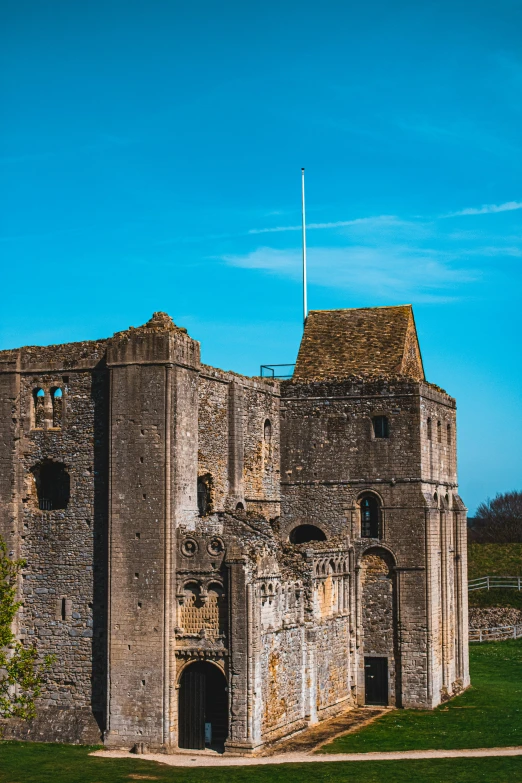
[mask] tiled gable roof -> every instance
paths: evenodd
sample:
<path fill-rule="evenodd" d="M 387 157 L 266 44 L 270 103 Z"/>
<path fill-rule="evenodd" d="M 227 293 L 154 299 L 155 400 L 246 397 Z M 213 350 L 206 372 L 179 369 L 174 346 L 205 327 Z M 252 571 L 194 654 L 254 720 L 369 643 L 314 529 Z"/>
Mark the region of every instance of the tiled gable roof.
<path fill-rule="evenodd" d="M 402 306 L 318 311 L 310 311 L 301 343 L 293 377 L 294 381 L 305 382 L 347 377 L 352 375 L 371 376 L 404 376 L 424 381 L 424 373 L 411 304 Z"/>

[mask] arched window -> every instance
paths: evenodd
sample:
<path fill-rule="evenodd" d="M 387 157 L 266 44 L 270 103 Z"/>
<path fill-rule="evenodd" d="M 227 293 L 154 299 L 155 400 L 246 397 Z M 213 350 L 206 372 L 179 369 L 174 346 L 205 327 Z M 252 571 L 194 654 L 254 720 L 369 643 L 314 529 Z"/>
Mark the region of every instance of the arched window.
<path fill-rule="evenodd" d="M 298 526 L 292 530 L 289 537 L 292 544 L 301 544 L 316 541 L 322 541 L 326 540 L 326 536 L 322 530 L 314 525 L 305 524 Z"/>
<path fill-rule="evenodd" d="M 361 537 L 366 538 L 380 538 L 381 516 L 380 504 L 378 499 L 375 495 L 370 494 L 363 496 L 360 502 L 361 516 Z"/>
<path fill-rule="evenodd" d="M 63 396 L 62 389 L 58 387 L 55 387 L 51 389 L 52 406 L 53 416 L 53 427 L 57 428 L 61 427 L 62 422 L 63 410 Z"/>
<path fill-rule="evenodd" d="M 432 440 L 432 422 L 431 418 L 428 418 L 427 421 L 427 438 L 428 440 Z"/>
<path fill-rule="evenodd" d="M 447 426 L 447 445 L 451 445 L 452 443 L 452 431 L 451 424 L 448 423 Z"/>
<path fill-rule="evenodd" d="M 48 511 L 55 510 L 66 509 L 70 498 L 70 477 L 64 464 L 50 460 L 45 460 L 32 468 L 37 490 L 38 503 L 40 510 Z"/>
<path fill-rule="evenodd" d="M 381 415 L 376 416 L 372 419 L 374 438 L 389 438 L 389 432 L 388 417 Z"/>
<path fill-rule="evenodd" d="M 238 502 L 236 505 L 236 510 L 239 511 L 243 511 L 244 509 L 244 505 L 242 502 Z"/>
<path fill-rule="evenodd" d="M 41 388 L 37 388 L 33 390 L 34 406 L 34 428 L 44 428 L 45 412 L 45 391 Z"/>
<path fill-rule="evenodd" d="M 266 419 L 264 425 L 264 440 L 269 443 L 271 441 L 272 433 L 272 427 L 271 423 L 269 419 Z"/>
<path fill-rule="evenodd" d="M 441 421 L 438 421 L 437 424 L 437 441 L 438 443 L 442 443 L 442 425 Z"/>
<path fill-rule="evenodd" d="M 211 504 L 210 487 L 210 475 L 198 477 L 197 488 L 197 497 L 198 509 L 200 516 L 204 516 L 210 513 Z"/>

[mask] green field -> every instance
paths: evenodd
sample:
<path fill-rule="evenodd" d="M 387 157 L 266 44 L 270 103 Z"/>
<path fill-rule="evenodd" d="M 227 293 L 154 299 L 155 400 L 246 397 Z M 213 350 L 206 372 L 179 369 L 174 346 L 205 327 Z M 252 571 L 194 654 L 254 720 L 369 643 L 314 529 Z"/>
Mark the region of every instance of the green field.
<path fill-rule="evenodd" d="M 414 749 L 440 749 L 494 747 L 522 745 L 522 639 L 471 646 L 470 656 L 472 687 L 460 696 L 432 711 L 401 710 L 388 713 L 365 729 L 336 739 L 320 751 L 329 753 L 383 751 Z"/>
<path fill-rule="evenodd" d="M 522 576 L 522 544 L 469 544 L 468 549 L 468 576 L 469 580 L 488 575 L 507 576 Z M 489 590 L 479 590 L 469 593 L 469 607 L 511 607 L 522 610 L 522 592 L 511 589 L 495 589 Z"/>
<path fill-rule="evenodd" d="M 136 780 L 153 780 L 177 783 L 300 783 L 312 777 L 319 783 L 409 783 L 412 777 L 421 783 L 444 783 L 448 781 L 463 783 L 505 783 L 522 779 L 522 758 L 503 758 L 416 760 L 348 763 L 288 764 L 249 767 L 178 769 L 137 759 L 102 759 L 89 756 L 90 748 L 52 744 L 6 742 L 0 745 L 0 783 L 129 783 Z M 471 653 L 473 687 L 460 697 L 432 712 L 394 711 L 358 732 L 335 740 L 323 752 L 362 752 L 384 750 L 487 747 L 522 745 L 522 640 L 473 646 Z"/>
<path fill-rule="evenodd" d="M 510 576 L 522 576 L 522 544 L 479 544 L 473 543 L 468 545 L 468 579 L 473 579 L 487 575 Z"/>

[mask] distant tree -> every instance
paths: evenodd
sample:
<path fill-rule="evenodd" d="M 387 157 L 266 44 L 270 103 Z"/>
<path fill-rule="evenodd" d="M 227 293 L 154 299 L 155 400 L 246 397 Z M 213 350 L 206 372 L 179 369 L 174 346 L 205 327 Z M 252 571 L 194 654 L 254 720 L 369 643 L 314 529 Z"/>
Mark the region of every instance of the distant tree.
<path fill-rule="evenodd" d="M 21 602 L 16 601 L 16 583 L 19 572 L 26 565 L 24 560 L 9 559 L 5 543 L 0 536 L 0 718 L 19 718 L 27 720 L 35 716 L 35 699 L 40 695 L 44 672 L 52 661 L 52 656 L 47 656 L 40 662 L 36 647 L 32 645 L 27 647 L 16 640 L 12 630 L 12 624 Z"/>
<path fill-rule="evenodd" d="M 522 492 L 514 491 L 496 495 L 493 500 L 489 499 L 478 506 L 474 519 L 473 529 L 475 541 L 483 543 L 522 543 Z"/>

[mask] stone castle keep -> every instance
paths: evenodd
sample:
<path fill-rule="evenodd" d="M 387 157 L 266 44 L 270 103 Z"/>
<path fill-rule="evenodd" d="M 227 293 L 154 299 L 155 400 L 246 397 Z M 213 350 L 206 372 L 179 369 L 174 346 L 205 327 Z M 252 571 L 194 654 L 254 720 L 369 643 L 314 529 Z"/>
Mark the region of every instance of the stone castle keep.
<path fill-rule="evenodd" d="M 169 752 L 211 744 L 232 753 L 249 753 L 355 705 L 383 704 L 430 709 L 468 686 L 466 510 L 457 493 L 455 400 L 425 380 L 411 306 L 310 312 L 291 381 L 250 378 L 201 364 L 199 344 L 161 312 L 147 323 L 104 340 L 0 351 L 0 532 L 13 556 L 25 558 L 16 635 L 55 657 L 38 704 L 38 718 L 28 727 L 13 725 L 11 735 L 50 740 L 96 742 L 102 737 L 108 747 L 131 747 L 137 743 Z"/>

